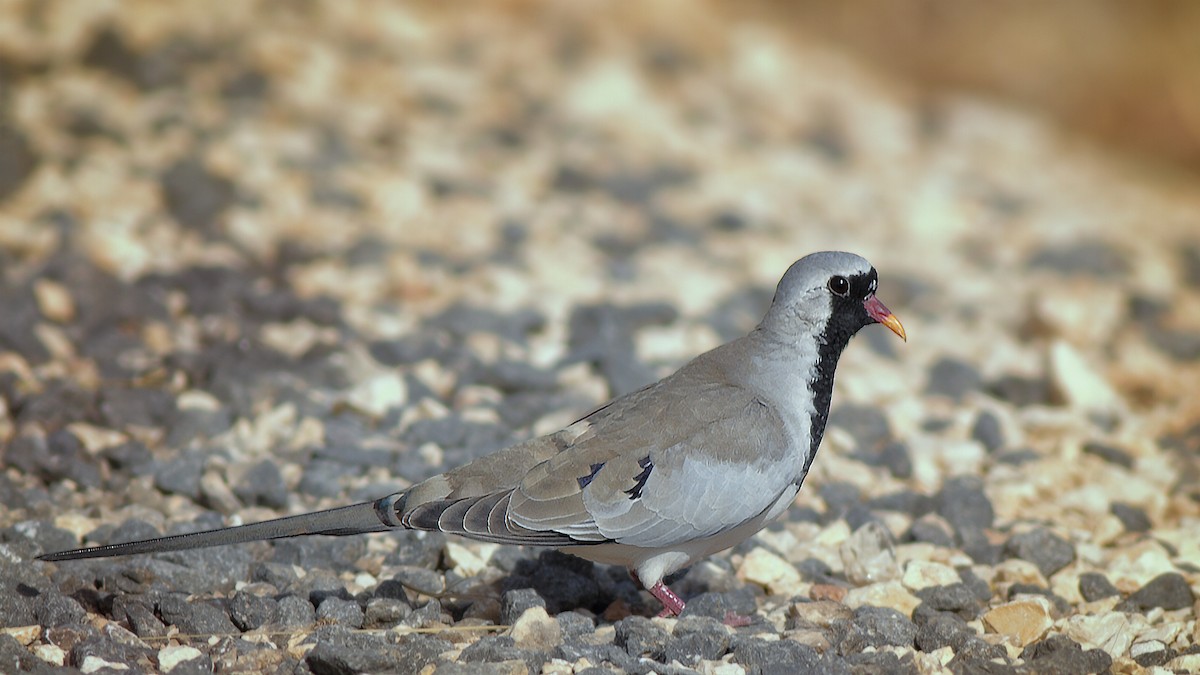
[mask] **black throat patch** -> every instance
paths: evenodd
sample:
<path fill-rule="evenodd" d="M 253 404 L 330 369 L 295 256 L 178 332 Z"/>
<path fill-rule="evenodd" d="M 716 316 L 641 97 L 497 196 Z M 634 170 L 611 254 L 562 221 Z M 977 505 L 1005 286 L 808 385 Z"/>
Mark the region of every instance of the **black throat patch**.
<path fill-rule="evenodd" d="M 863 302 L 871 293 L 872 286 L 877 282 L 877 272 L 873 269 L 866 273 L 850 277 L 850 291 L 847 297 L 833 297 L 831 317 L 818 338 L 818 355 L 814 378 L 808 383 L 813 396 L 814 411 L 810 420 L 810 452 L 803 469 L 800 480 L 807 474 L 824 434 L 829 415 L 836 368 L 841 354 L 850 340 L 861 328 L 874 322 L 866 312 Z"/>

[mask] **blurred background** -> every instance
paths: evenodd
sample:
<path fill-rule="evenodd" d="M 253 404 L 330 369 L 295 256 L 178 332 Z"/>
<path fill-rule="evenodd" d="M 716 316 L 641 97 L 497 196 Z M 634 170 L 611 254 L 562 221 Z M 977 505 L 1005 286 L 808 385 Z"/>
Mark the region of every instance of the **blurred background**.
<path fill-rule="evenodd" d="M 721 10 L 790 26 L 799 34 L 855 56 L 874 69 L 911 85 L 924 96 L 970 93 L 1050 116 L 1064 129 L 1088 134 L 1101 142 L 1146 158 L 1165 160 L 1193 172 L 1200 171 L 1200 38 L 1200 4 L 1183 0 L 1153 0 L 1146 2 L 1069 0 L 1061 2 L 958 2 L 947 0 L 837 2 L 798 1 L 717 4 Z"/>

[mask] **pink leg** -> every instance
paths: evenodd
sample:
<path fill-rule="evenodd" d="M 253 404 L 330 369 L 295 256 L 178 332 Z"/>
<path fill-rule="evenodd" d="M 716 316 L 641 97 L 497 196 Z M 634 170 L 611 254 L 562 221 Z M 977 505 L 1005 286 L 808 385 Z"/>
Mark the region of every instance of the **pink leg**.
<path fill-rule="evenodd" d="M 680 598 L 663 583 L 660 581 L 652 587 L 646 589 L 661 602 L 664 608 L 657 616 L 661 617 L 680 616 L 685 607 L 685 602 Z M 741 615 L 729 610 L 722 621 L 727 625 L 733 627 L 749 626 L 752 622 L 750 617 Z M 632 568 L 629 573 L 636 582 L 646 587 Z"/>
<path fill-rule="evenodd" d="M 685 608 L 685 602 L 660 581 L 652 587 L 647 589 L 650 593 L 660 601 L 665 608 L 661 611 L 659 617 L 679 616 Z"/>

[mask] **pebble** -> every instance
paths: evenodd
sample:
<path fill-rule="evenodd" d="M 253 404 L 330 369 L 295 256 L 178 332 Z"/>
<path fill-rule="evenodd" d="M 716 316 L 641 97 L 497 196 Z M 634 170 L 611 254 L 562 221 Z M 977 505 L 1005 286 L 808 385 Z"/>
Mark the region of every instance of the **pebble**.
<path fill-rule="evenodd" d="M 1047 364 L 1052 400 L 1078 410 L 1108 415 L 1118 413 L 1124 405 L 1121 398 L 1104 377 L 1091 366 L 1081 354 L 1064 341 L 1055 341 L 1049 348 L 1047 354 Z"/>
<path fill-rule="evenodd" d="M 959 574 L 952 568 L 947 565 L 918 559 L 912 560 L 905 564 L 902 582 L 905 587 L 912 591 L 918 591 L 926 588 L 949 585 L 960 582 Z"/>
<path fill-rule="evenodd" d="M 981 618 L 984 626 L 991 632 L 1002 634 L 1011 637 L 1017 646 L 1023 647 L 1043 637 L 1052 626 L 1054 622 L 1051 616 L 1050 603 L 1041 598 L 1018 600 L 994 607 L 983 614 Z"/>
<path fill-rule="evenodd" d="M 182 645 L 164 647 L 157 652 L 158 667 L 164 672 L 173 672 L 179 665 L 189 662 L 198 661 L 194 664 L 189 664 L 195 667 L 205 667 L 201 664 L 209 661 L 208 657 L 194 647 Z"/>
<path fill-rule="evenodd" d="M 968 394 L 982 388 L 982 377 L 976 368 L 965 361 L 948 357 L 944 357 L 935 362 L 931 368 L 929 378 L 925 390 L 926 394 L 944 397 L 955 402 L 961 402 Z"/>
<path fill-rule="evenodd" d="M 799 595 L 806 587 L 795 566 L 764 548 L 759 547 L 753 550 L 745 556 L 737 572 L 737 578 L 766 588 L 772 595 Z"/>
<path fill-rule="evenodd" d="M 1123 611 L 1143 612 L 1156 607 L 1169 611 L 1191 607 L 1195 600 L 1195 596 L 1188 582 L 1181 574 L 1174 572 L 1169 572 L 1157 576 L 1118 605 L 1117 609 Z"/>
<path fill-rule="evenodd" d="M 846 595 L 844 602 L 848 607 L 855 608 L 866 606 L 886 607 L 894 609 L 909 617 L 921 601 L 911 593 L 898 581 L 887 581 L 851 589 Z"/>
<path fill-rule="evenodd" d="M 989 453 L 994 453 L 1001 449 L 1005 446 L 1005 436 L 999 420 L 995 414 L 986 410 L 979 413 L 971 429 L 971 437 L 980 442 Z"/>
<path fill-rule="evenodd" d="M 1005 546 L 1006 554 L 1034 563 L 1044 578 L 1048 578 L 1075 560 L 1074 547 L 1064 539 L 1044 528 L 1038 528 L 1028 532 L 1015 535 L 1009 539 Z"/>
<path fill-rule="evenodd" d="M 858 529 L 840 545 L 839 552 L 844 565 L 845 574 L 850 582 L 857 585 L 871 584 L 896 578 L 899 574 L 894 545 L 890 533 L 876 521 L 870 521 Z"/>
<path fill-rule="evenodd" d="M 1125 531 L 1137 533 L 1146 532 L 1151 529 L 1152 523 L 1145 511 L 1136 506 L 1120 502 L 1113 502 L 1110 509 L 1111 513 L 1119 519 Z"/>
<path fill-rule="evenodd" d="M 558 646 L 564 641 L 561 627 L 557 621 L 549 616 L 543 606 L 532 606 L 525 610 L 513 625 L 510 634 L 517 646 L 529 649 L 548 650 Z"/>
<path fill-rule="evenodd" d="M 901 612 L 889 607 L 863 606 L 855 609 L 849 629 L 838 646 L 838 651 L 843 655 L 860 652 L 869 647 L 880 648 L 890 646 L 906 647 L 913 645 L 918 627 Z"/>
<path fill-rule="evenodd" d="M 1080 575 L 1078 584 L 1080 593 L 1085 601 L 1092 602 L 1109 597 L 1120 595 L 1120 592 L 1103 574 L 1094 572 L 1090 572 Z"/>
<path fill-rule="evenodd" d="M 1133 641 L 1133 634 L 1129 620 L 1120 611 L 1097 615 L 1087 615 L 1077 614 L 1067 618 L 1063 627 L 1064 634 L 1087 648 L 1100 648 L 1115 659 L 1125 655 Z"/>

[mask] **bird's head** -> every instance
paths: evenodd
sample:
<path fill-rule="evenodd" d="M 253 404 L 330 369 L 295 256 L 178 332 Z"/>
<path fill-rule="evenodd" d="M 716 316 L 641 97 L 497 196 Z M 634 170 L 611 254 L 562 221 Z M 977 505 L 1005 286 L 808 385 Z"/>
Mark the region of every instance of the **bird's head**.
<path fill-rule="evenodd" d="M 906 333 L 901 323 L 876 296 L 878 276 L 874 267 L 862 257 L 848 252 L 820 252 L 808 255 L 795 262 L 786 272 L 779 283 L 771 306 L 760 327 L 782 337 L 795 339 L 805 336 L 813 336 L 845 346 L 845 342 L 863 327 L 875 323 L 882 324 L 906 341 Z"/>

